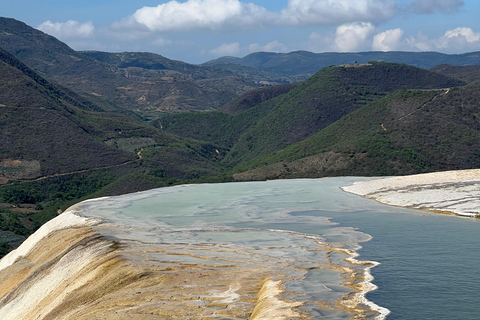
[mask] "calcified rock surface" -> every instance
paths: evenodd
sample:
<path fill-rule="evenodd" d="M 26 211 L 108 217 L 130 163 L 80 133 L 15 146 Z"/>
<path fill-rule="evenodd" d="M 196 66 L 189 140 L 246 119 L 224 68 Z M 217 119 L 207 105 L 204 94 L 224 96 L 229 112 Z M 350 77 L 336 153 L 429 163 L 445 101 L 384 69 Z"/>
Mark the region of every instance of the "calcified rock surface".
<path fill-rule="evenodd" d="M 144 319 L 148 318 L 163 319 L 199 319 L 203 318 L 246 319 L 255 307 L 260 319 L 309 319 L 306 315 L 294 309 L 297 304 L 280 300 L 277 295 L 282 291 L 280 281 L 275 282 L 267 279 L 273 275 L 271 267 L 255 259 L 253 254 L 250 264 L 235 262 L 237 253 L 227 246 L 212 246 L 207 244 L 189 245 L 161 244 L 131 243 L 108 239 L 98 231 L 106 226 L 91 221 L 87 221 L 67 211 L 47 225 L 28 242 L 34 245 L 20 246 L 20 251 L 6 257 L 2 262 L 0 274 L 0 315 L 2 319 Z M 175 255 L 193 258 L 191 263 L 176 263 Z M 261 304 L 268 304 L 269 316 L 265 317 Z M 157 261 L 153 255 L 161 255 L 165 258 Z M 192 263 L 195 259 L 204 260 L 203 264 Z M 222 258 L 215 259 L 214 254 L 223 254 Z"/>
<path fill-rule="evenodd" d="M 480 216 L 480 169 L 473 170 L 451 171 L 415 175 L 385 178 L 367 181 L 360 181 L 341 189 L 359 195 L 390 205 L 455 214 L 461 216 L 476 217 Z"/>
<path fill-rule="evenodd" d="M 366 235 L 349 228 L 338 228 L 324 217 L 291 215 L 289 210 L 307 210 L 321 203 L 304 196 L 317 182 L 300 182 L 271 182 L 242 185 L 243 191 L 234 184 L 218 186 L 191 186 L 170 188 L 122 197 L 92 200 L 76 205 L 43 226 L 17 249 L 0 261 L 0 319 L 16 320 L 43 319 L 113 319 L 317 319 L 327 315 L 329 319 L 382 319 L 389 312 L 365 299 L 365 293 L 374 289 L 369 271 L 376 263 L 356 260 L 355 241 L 367 241 Z M 295 218 L 298 223 L 325 229 L 329 235 L 340 242 L 326 243 L 320 236 L 299 232 L 261 227 L 267 223 L 291 223 Z M 256 223 L 259 227 L 231 226 L 240 223 Z M 140 216 L 128 216 L 127 209 Z M 218 198 L 208 202 L 220 190 Z M 262 210 L 261 206 L 270 201 L 269 205 Z M 150 201 L 151 206 L 145 205 L 145 199 Z"/>

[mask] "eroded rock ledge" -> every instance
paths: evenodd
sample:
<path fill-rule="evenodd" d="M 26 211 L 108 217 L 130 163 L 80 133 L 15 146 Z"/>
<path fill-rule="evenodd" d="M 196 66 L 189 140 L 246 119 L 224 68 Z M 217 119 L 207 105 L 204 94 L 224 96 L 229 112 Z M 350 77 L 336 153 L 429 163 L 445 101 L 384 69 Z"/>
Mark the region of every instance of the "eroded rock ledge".
<path fill-rule="evenodd" d="M 470 170 L 451 171 L 405 176 L 385 178 L 381 178 L 373 180 L 356 182 L 349 186 L 341 188 L 345 191 L 352 193 L 390 205 L 419 209 L 470 217 L 480 217 L 480 169 L 474 169 Z"/>

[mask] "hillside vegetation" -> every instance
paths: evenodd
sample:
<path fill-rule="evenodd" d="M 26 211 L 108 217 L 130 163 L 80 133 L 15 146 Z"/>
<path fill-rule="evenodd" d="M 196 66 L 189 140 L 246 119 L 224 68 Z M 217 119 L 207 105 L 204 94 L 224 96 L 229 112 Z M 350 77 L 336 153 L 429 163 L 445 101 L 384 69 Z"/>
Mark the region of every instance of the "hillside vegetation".
<path fill-rule="evenodd" d="M 450 77 L 463 81 L 467 83 L 480 83 L 480 65 L 461 66 L 445 65 L 439 65 L 431 68 L 432 71 L 443 74 Z"/>
<path fill-rule="evenodd" d="M 205 178 L 221 173 L 220 161 L 225 151 L 220 147 L 203 142 L 179 138 L 157 129 L 137 116 L 127 112 L 109 112 L 71 91 L 48 81 L 4 50 L 0 49 L 0 143 L 0 220 L 1 224 L 0 253 L 9 250 L 46 221 L 68 206 L 85 198 L 104 195 L 115 195 Z"/>
<path fill-rule="evenodd" d="M 2 77 L 0 81 L 0 130 L 2 138 L 0 142 L 0 148 L 4 163 L 11 161 L 20 161 L 19 168 L 25 164 L 25 170 L 16 171 L 14 165 L 3 165 L 3 178 L 18 175 L 27 178 L 37 177 L 59 173 L 89 169 L 105 165 L 113 165 L 122 163 L 133 159 L 133 157 L 121 151 L 102 144 L 97 139 L 101 134 L 100 129 L 81 119 L 95 108 L 92 104 L 83 105 L 81 101 L 75 100 L 74 94 L 66 95 L 63 91 L 42 78 L 5 51 L 0 50 L 0 73 Z M 83 150 L 90 150 L 86 154 Z"/>
<path fill-rule="evenodd" d="M 244 93 L 218 109 L 218 111 L 231 114 L 238 114 L 256 106 L 261 103 L 286 93 L 290 91 L 295 88 L 296 84 L 287 84 L 285 85 L 278 85 L 262 88 L 257 89 Z"/>
<path fill-rule="evenodd" d="M 241 171 L 247 171 L 234 176 L 240 180 L 285 178 L 300 177 L 316 177 L 346 175 L 372 176 L 391 175 L 401 175 L 435 171 L 474 168 L 480 167 L 480 111 L 479 107 L 480 97 L 478 84 L 465 87 L 430 91 L 410 91 L 402 90 L 391 94 L 350 114 L 305 140 L 289 146 L 281 151 L 263 156 L 243 165 Z"/>
<path fill-rule="evenodd" d="M 170 112 L 196 110 L 213 110 L 228 102 L 237 95 L 253 88 L 255 84 L 229 72 L 194 66 L 183 62 L 170 60 L 158 55 L 145 53 L 125 53 L 115 54 L 96 52 L 77 52 L 55 38 L 14 19 L 0 18 L 0 46 L 14 55 L 31 68 L 49 80 L 53 81 L 84 95 L 103 108 L 112 111 L 126 109 L 145 115 L 155 115 L 160 112 Z"/>
<path fill-rule="evenodd" d="M 169 116 L 161 120 L 164 130 L 183 136 L 214 142 L 230 149 L 223 161 L 229 165 L 238 165 L 264 154 L 281 149 L 289 145 L 303 140 L 355 110 L 382 97 L 388 93 L 400 89 L 422 89 L 445 88 L 464 84 L 463 82 L 429 71 L 401 64 L 385 63 L 372 63 L 363 65 L 354 65 L 324 68 L 314 76 L 298 85 L 286 93 L 258 103 L 245 111 L 234 116 L 217 113 Z"/>
<path fill-rule="evenodd" d="M 461 66 L 441 65 L 428 70 L 400 63 L 362 61 L 367 57 L 371 60 L 401 59 L 417 63 L 473 63 L 478 55 L 474 53 L 454 56 L 431 53 L 400 53 L 318 54 L 299 52 L 289 54 L 259 53 L 243 58 L 223 58 L 206 66 L 196 66 L 149 53 L 76 52 L 56 39 L 13 19 L 0 18 L 0 50 L 0 211 L 0 255 L 12 249 L 46 221 L 73 204 L 88 198 L 121 194 L 177 184 L 345 175 L 397 175 L 442 170 L 480 168 L 480 102 L 478 66 Z M 268 77 L 285 83 L 302 78 L 321 64 L 330 63 L 303 82 L 273 86 Z M 249 80 L 243 79 L 250 73 L 255 75 Z"/>
<path fill-rule="evenodd" d="M 228 149 L 232 148 L 244 132 L 248 129 L 275 107 L 278 100 L 283 99 L 283 95 L 293 89 L 296 86 L 292 84 L 262 88 L 250 91 L 238 97 L 220 109 L 219 112 L 205 112 L 174 114 L 165 115 L 153 122 L 155 126 L 170 133 L 185 137 L 201 140 L 220 145 Z"/>

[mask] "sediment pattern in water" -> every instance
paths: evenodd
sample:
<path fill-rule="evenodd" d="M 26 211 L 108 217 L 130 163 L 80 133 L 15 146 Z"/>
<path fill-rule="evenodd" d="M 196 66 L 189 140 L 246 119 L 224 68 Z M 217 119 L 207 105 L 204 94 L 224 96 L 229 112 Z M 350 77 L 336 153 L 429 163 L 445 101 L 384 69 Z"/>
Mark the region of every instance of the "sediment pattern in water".
<path fill-rule="evenodd" d="M 246 195 L 238 190 L 230 194 L 242 194 L 243 206 L 238 201 L 238 195 L 221 197 L 223 208 L 229 212 L 240 205 L 244 213 L 254 209 L 257 219 L 249 215 L 248 223 L 255 221 L 256 227 L 239 226 L 246 221 L 239 212 L 235 212 L 236 220 L 227 219 L 225 215 L 200 219 L 207 212 L 212 212 L 217 203 L 188 204 L 189 210 L 179 209 L 185 217 L 174 223 L 166 216 L 149 215 L 146 208 L 143 219 L 126 214 L 126 207 L 136 212 L 135 201 L 150 201 L 161 211 L 161 197 L 156 192 L 126 197 L 102 199 L 77 205 L 45 225 L 16 251 L 4 258 L 0 263 L 0 319 L 286 319 L 357 319 L 382 318 L 386 311 L 365 299 L 365 293 L 374 288 L 369 282 L 369 268 L 375 264 L 355 260 L 356 241 L 366 241 L 369 237 L 349 228 L 339 228 L 324 218 L 289 215 L 291 202 L 285 197 L 280 198 L 283 203 L 260 213 L 259 203 L 282 190 L 282 186 L 263 185 L 259 190 L 248 190 Z M 278 226 L 286 219 L 293 224 L 316 225 L 337 242 L 326 242 L 318 235 L 291 230 L 268 228 L 266 222 Z M 297 196 L 306 190 L 289 191 L 297 203 L 293 207 L 308 210 L 317 205 L 313 202 L 302 202 Z M 265 194 L 252 201 L 251 195 L 261 191 Z M 172 219 L 179 219 L 172 210 Z M 158 191 L 164 195 L 172 190 Z M 200 191 L 197 186 L 190 189 Z"/>

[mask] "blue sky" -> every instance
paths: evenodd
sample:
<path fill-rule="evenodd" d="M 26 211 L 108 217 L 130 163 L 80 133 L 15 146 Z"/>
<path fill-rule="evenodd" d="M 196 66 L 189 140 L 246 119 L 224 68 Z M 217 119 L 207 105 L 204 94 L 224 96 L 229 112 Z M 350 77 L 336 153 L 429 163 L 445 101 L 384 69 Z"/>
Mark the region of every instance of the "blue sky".
<path fill-rule="evenodd" d="M 24 0 L 18 1 L 0 0 L 0 16 L 15 18 L 56 37 L 77 50 L 95 50 L 116 52 L 127 51 L 144 51 L 157 53 L 173 59 L 194 63 L 201 63 L 223 55 L 242 56 L 259 51 L 286 52 L 301 50 L 316 52 L 353 52 L 377 50 L 382 51 L 435 51 L 449 53 L 480 51 L 480 1 L 466 0 L 249 0 L 179 0 L 175 1 L 145 0 L 136 1 L 126 0 L 42 0 Z"/>

